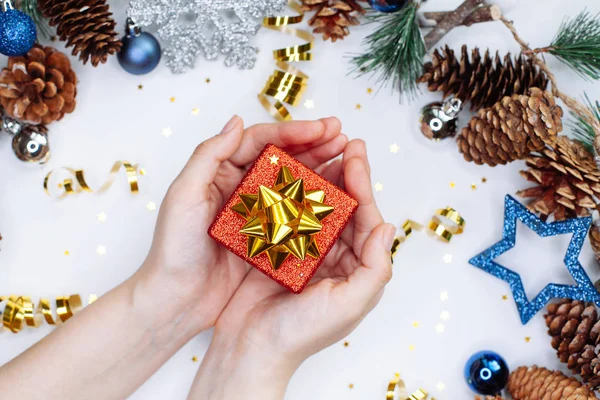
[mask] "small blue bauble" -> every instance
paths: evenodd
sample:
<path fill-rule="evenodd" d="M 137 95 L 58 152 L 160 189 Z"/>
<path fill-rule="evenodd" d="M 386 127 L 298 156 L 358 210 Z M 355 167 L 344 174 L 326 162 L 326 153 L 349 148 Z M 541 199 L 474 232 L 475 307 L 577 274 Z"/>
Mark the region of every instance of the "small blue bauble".
<path fill-rule="evenodd" d="M 161 58 L 161 48 L 159 43 L 153 35 L 145 32 L 142 32 L 136 35 L 127 35 L 122 39 L 123 45 L 122 49 L 118 54 L 118 60 L 123 69 L 132 74 L 137 75 L 141 75 L 146 74 L 154 70 L 159 63 Z"/>
<path fill-rule="evenodd" d="M 37 32 L 35 23 L 28 15 L 20 11 L 10 8 L 3 12 L 0 12 L 0 53 L 7 56 L 18 56 L 26 54 L 34 45 L 37 37 Z"/>
<path fill-rule="evenodd" d="M 465 379 L 472 390 L 482 395 L 495 395 L 502 391 L 507 384 L 509 373 L 509 369 L 504 359 L 498 354 L 492 351 L 482 351 L 472 355 L 465 365 Z"/>
<path fill-rule="evenodd" d="M 388 13 L 392 13 L 398 11 L 404 7 L 409 0 L 368 0 L 368 2 L 372 8 L 380 12 Z"/>

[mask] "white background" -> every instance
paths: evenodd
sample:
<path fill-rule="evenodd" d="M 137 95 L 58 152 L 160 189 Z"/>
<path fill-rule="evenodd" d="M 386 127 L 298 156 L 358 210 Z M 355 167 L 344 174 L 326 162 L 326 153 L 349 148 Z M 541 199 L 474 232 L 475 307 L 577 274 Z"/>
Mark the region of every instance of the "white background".
<path fill-rule="evenodd" d="M 388 380 L 400 371 L 411 391 L 421 387 L 430 391 L 438 400 L 471 397 L 462 375 L 464 361 L 475 351 L 490 348 L 502 353 L 511 367 L 535 363 L 555 369 L 561 368 L 550 345 L 541 313 L 522 327 L 507 284 L 469 265 L 468 260 L 501 238 L 504 196 L 530 185 L 517 172 L 525 166 L 520 162 L 504 167 L 480 167 L 464 161 L 452 140 L 435 144 L 421 136 L 417 123 L 419 108 L 441 95 L 425 93 L 411 104 L 399 104 L 397 94 L 383 88 L 377 95 L 366 92 L 375 83 L 349 76 L 348 54 L 361 51 L 361 41 L 372 27 L 360 26 L 345 40 L 334 44 L 317 40 L 313 60 L 300 66 L 311 78 L 305 98 L 314 100 L 315 108 L 298 107 L 292 111 L 295 119 L 314 119 L 333 115 L 340 118 L 347 136 L 366 140 L 372 164 L 372 179 L 384 186 L 375 196 L 387 221 L 400 225 L 407 218 L 425 223 L 436 209 L 449 205 L 459 210 L 467 221 L 466 231 L 448 245 L 434 240 L 423 233 L 415 233 L 398 251 L 393 278 L 380 305 L 348 339 L 348 348 L 339 343 L 305 362 L 292 381 L 285 399 L 384 399 Z M 146 257 L 157 213 L 146 210 L 147 202 L 160 203 L 164 193 L 196 145 L 216 133 L 234 112 L 243 117 L 247 125 L 271 120 L 255 98 L 274 67 L 270 51 L 296 42 L 281 33 L 261 30 L 254 41 L 261 49 L 255 69 L 242 71 L 200 58 L 194 71 L 176 77 L 162 65 L 149 76 L 137 77 L 126 74 L 114 58 L 96 69 L 72 59 L 79 78 L 77 110 L 49 128 L 53 157 L 45 166 L 25 165 L 13 156 L 8 135 L 0 137 L 0 231 L 5 238 L 0 242 L 0 295 L 54 296 L 74 293 L 102 295 L 132 274 Z M 570 282 L 562 261 L 569 237 L 541 239 L 520 226 L 516 248 L 498 260 L 521 274 L 531 299 L 548 282 Z M 586 6 L 593 12 L 600 11 L 595 0 L 504 0 L 505 13 L 532 47 L 548 46 L 565 15 L 574 16 Z M 128 160 L 147 168 L 148 174 L 140 179 L 140 194 L 130 195 L 123 175 L 107 194 L 75 196 L 59 202 L 46 197 L 41 186 L 46 173 L 64 165 L 85 169 L 91 185 L 99 186 L 114 160 Z M 193 339 L 131 398 L 136 399 L 184 399 L 199 364 L 190 361 L 194 354 L 201 359 L 211 339 L 210 331 Z M 506 52 L 519 50 L 509 33 L 499 22 L 452 30 L 442 41 L 458 50 L 463 43 Z M 600 84 L 587 83 L 550 55 L 546 58 L 564 91 L 576 97 L 587 91 L 591 98 L 600 99 Z M 0 363 L 7 362 L 52 330 L 46 327 L 17 334 L 0 334 Z M 593 280 L 598 277 L 598 268 L 587 243 L 580 259 Z M 460 0 L 429 0 L 423 9 L 454 9 Z M 111 2 L 121 31 L 127 2 Z M 160 134 L 166 126 L 174 132 L 168 139 Z M 106 256 L 96 254 L 98 245 L 106 246 Z M 97 222 L 96 214 L 106 212 L 106 222 Z M 388 149 L 394 142 L 400 147 L 396 155 Z M 440 314 L 447 310 L 451 319 L 442 322 Z M 444 333 L 435 332 L 439 322 L 445 326 Z M 448 301 L 440 300 L 440 292 L 448 292 Z M 25 384 L 35 384 L 36 377 L 29 376 Z M 452 263 L 444 263 L 444 255 L 452 255 Z M 193 107 L 201 110 L 196 117 L 191 114 Z M 69 361 L 58 359 L 52 368 Z M 464 112 L 461 123 L 468 121 L 469 114 Z M 158 306 L 169 299 L 156 299 Z"/>

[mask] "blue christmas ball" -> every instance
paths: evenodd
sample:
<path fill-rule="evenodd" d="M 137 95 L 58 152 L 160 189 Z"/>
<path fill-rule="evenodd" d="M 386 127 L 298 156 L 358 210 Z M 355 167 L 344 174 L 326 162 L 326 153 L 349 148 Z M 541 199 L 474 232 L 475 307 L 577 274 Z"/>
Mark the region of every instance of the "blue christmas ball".
<path fill-rule="evenodd" d="M 492 351 L 482 351 L 472 355 L 466 364 L 464 372 L 466 381 L 472 390 L 482 395 L 494 395 L 499 393 L 505 387 L 508 380 L 509 373 L 509 369 L 504 359 L 498 354 Z"/>
<path fill-rule="evenodd" d="M 159 63 L 161 58 L 161 48 L 159 43 L 153 35 L 145 32 L 142 32 L 137 35 L 127 35 L 122 39 L 123 45 L 122 49 L 118 54 L 118 60 L 123 69 L 132 74 L 137 75 L 141 75 L 146 74 L 154 70 Z"/>
<path fill-rule="evenodd" d="M 388 13 L 392 13 L 398 11 L 404 7 L 409 0 L 368 0 L 368 2 L 372 8 L 380 12 Z"/>
<path fill-rule="evenodd" d="M 5 11 L 0 13 L 0 53 L 9 56 L 18 56 L 26 54 L 34 45 L 37 37 L 37 30 L 34 21 L 26 14 L 20 11 L 10 8 Z"/>

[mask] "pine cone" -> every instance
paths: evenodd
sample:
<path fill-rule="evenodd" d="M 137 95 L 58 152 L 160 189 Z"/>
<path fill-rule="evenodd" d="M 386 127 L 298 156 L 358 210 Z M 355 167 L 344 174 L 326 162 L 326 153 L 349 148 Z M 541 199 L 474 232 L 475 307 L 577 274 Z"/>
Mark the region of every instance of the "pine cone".
<path fill-rule="evenodd" d="M 323 40 L 331 39 L 334 43 L 337 39 L 342 39 L 350 33 L 349 26 L 360 24 L 358 17 L 366 12 L 358 2 L 360 0 L 302 0 L 302 9 L 305 11 L 316 11 L 314 15 L 307 23 L 312 27 L 315 34 L 323 34 Z"/>
<path fill-rule="evenodd" d="M 61 41 L 67 41 L 66 46 L 73 46 L 72 55 L 80 54 L 79 59 L 85 64 L 90 59 L 93 66 L 106 62 L 109 54 L 117 53 L 123 45 L 114 29 L 116 24 L 105 0 L 39 0 L 39 6 L 44 16 L 49 19 L 49 24 L 57 27 L 57 34 Z"/>
<path fill-rule="evenodd" d="M 46 124 L 62 119 L 65 113 L 71 113 L 75 108 L 76 87 L 77 79 L 75 73 L 72 69 L 68 57 L 52 47 L 43 47 L 36 44 L 25 56 L 9 57 L 8 66 L 0 72 L 0 103 L 8 116 L 21 120 L 33 125 Z"/>
<path fill-rule="evenodd" d="M 481 109 L 457 138 L 459 150 L 467 161 L 472 161 L 479 165 L 484 164 L 494 166 L 525 158 L 530 152 L 543 150 L 547 145 L 554 145 L 557 135 L 562 129 L 562 108 L 556 104 L 552 95 L 537 88 L 531 88 L 528 95 L 514 95 L 510 97 L 505 97 L 491 108 Z"/>
<path fill-rule="evenodd" d="M 545 368 L 534 366 L 530 367 L 520 367 L 511 373 L 508 381 L 507 388 L 514 400 L 585 400 L 589 400 L 598 399 L 594 393 L 577 380 L 566 376 L 559 371 L 551 371 Z"/>
<path fill-rule="evenodd" d="M 497 51 L 495 58 L 491 57 L 488 49 L 482 59 L 479 48 L 474 48 L 469 59 L 467 46 L 463 44 L 460 62 L 456 57 L 453 50 L 446 46 L 441 53 L 437 48 L 434 53 L 432 62 L 425 63 L 424 73 L 419 79 L 419 83 L 427 83 L 429 91 L 442 91 L 444 96 L 454 95 L 464 102 L 471 101 L 471 110 L 477 110 L 483 107 L 490 107 L 507 96 L 511 96 L 515 94 L 526 94 L 530 88 L 535 87 L 545 90 L 548 83 L 547 77 L 531 60 L 520 55 L 513 59 L 509 52 L 502 61 Z"/>
<path fill-rule="evenodd" d="M 596 258 L 599 263 L 600 263 L 600 226 L 596 225 L 596 223 L 594 223 L 591 228 L 589 234 L 589 236 L 590 242 Z"/>
<path fill-rule="evenodd" d="M 595 196 L 600 196 L 600 172 L 597 167 L 592 154 L 578 142 L 571 140 L 564 136 L 560 136 L 553 149 L 546 148 L 538 155 L 531 155 L 525 159 L 530 169 L 521 172 L 522 176 L 529 181 L 539 185 L 517 192 L 520 197 L 533 199 L 527 207 L 533 212 L 540 213 L 544 220 L 553 213 L 555 220 L 563 220 L 579 216 L 589 215 L 589 210 L 596 207 Z"/>
<path fill-rule="evenodd" d="M 498 395 L 494 396 L 487 396 L 483 397 L 479 396 L 475 396 L 475 400 L 504 400 L 504 398 Z"/>

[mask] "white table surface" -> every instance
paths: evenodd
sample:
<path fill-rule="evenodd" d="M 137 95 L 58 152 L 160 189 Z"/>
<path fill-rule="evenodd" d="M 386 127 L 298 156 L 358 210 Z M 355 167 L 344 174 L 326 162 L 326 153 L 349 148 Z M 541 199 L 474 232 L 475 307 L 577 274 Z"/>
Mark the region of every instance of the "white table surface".
<path fill-rule="evenodd" d="M 315 108 L 298 107 L 292 111 L 295 119 L 313 119 L 332 115 L 340 118 L 346 135 L 367 141 L 374 182 L 382 182 L 383 188 L 375 197 L 387 221 L 400 225 L 407 217 L 425 223 L 436 209 L 449 205 L 459 210 L 467 221 L 466 232 L 447 245 L 418 232 L 398 250 L 393 277 L 382 302 L 348 338 L 348 348 L 339 343 L 308 360 L 294 376 L 285 399 L 384 399 L 388 380 L 400 371 L 411 391 L 421 387 L 430 391 L 438 400 L 472 398 L 462 376 L 464 361 L 475 351 L 490 348 L 502 353 L 511 367 L 536 363 L 555 369 L 561 367 L 549 343 L 541 313 L 524 327 L 520 321 L 507 284 L 467 264 L 469 259 L 501 238 L 504 196 L 529 185 L 517 172 L 525 166 L 521 161 L 505 167 L 488 168 L 464 162 L 452 140 L 438 144 L 427 141 L 418 130 L 417 120 L 420 107 L 441 95 L 425 93 L 413 104 L 399 104 L 397 94 L 385 89 L 376 95 L 366 93 L 375 83 L 348 76 L 348 54 L 359 52 L 361 41 L 371 28 L 361 25 L 344 41 L 334 44 L 317 41 L 313 60 L 300 66 L 311 78 L 305 98 L 314 100 Z M 253 41 L 262 49 L 255 69 L 245 72 L 199 58 L 195 70 L 175 77 L 163 64 L 149 76 L 137 77 L 126 74 L 114 59 L 95 69 L 72 60 L 79 77 L 77 111 L 51 126 L 52 159 L 45 166 L 25 165 L 13 156 L 8 135 L 0 137 L 0 231 L 4 238 L 0 243 L 0 295 L 54 296 L 74 293 L 102 295 L 135 272 L 147 253 L 157 213 L 146 210 L 148 201 L 159 204 L 168 187 L 196 145 L 216 133 L 234 112 L 240 115 L 248 125 L 271 120 L 255 98 L 274 67 L 270 51 L 294 42 L 288 36 L 262 29 Z M 549 282 L 570 282 L 562 261 L 569 237 L 540 238 L 520 226 L 516 247 L 498 260 L 521 274 L 531 297 Z M 86 169 L 91 185 L 99 186 L 114 160 L 128 160 L 147 168 L 148 174 L 140 179 L 140 194 L 131 196 L 121 175 L 115 187 L 103 195 L 80 195 L 61 201 L 50 200 L 42 190 L 44 174 L 63 165 Z M 532 47 L 549 45 L 564 15 L 574 16 L 586 6 L 595 13 L 600 9 L 595 0 L 530 0 L 521 2 L 504 0 L 505 12 Z M 212 335 L 206 331 L 185 346 L 130 398 L 135 399 L 184 399 L 199 365 L 191 361 L 192 356 L 203 357 Z M 519 49 L 506 29 L 498 22 L 454 30 L 442 40 L 458 50 L 462 44 L 515 52 Z M 592 99 L 600 99 L 600 83 L 587 83 L 550 55 L 547 59 L 563 90 L 576 97 L 587 91 Z M 0 363 L 6 363 L 52 330 L 48 326 L 15 334 L 0 334 Z M 600 274 L 587 243 L 580 259 L 593 280 Z M 429 0 L 426 9 L 453 9 L 460 0 Z M 111 5 L 122 30 L 126 2 L 111 1 Z M 168 139 L 160 134 L 166 126 L 174 132 Z M 22 383 L 35 384 L 36 376 L 25 376 Z M 70 360 L 58 360 L 46 368 L 56 368 Z M 98 245 L 106 246 L 106 256 L 96 254 Z M 96 214 L 107 213 L 104 224 L 97 221 Z M 388 149 L 394 142 L 400 147 L 396 155 Z M 446 310 L 451 318 L 445 322 L 440 315 Z M 445 331 L 437 334 L 436 325 L 443 323 Z M 451 264 L 443 262 L 446 254 L 453 256 Z M 448 301 L 441 301 L 440 292 L 447 292 Z M 201 110 L 197 116 L 190 114 L 193 107 Z M 462 118 L 464 124 L 470 116 L 466 112 Z"/>

